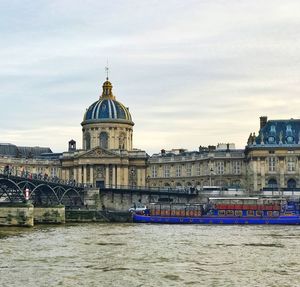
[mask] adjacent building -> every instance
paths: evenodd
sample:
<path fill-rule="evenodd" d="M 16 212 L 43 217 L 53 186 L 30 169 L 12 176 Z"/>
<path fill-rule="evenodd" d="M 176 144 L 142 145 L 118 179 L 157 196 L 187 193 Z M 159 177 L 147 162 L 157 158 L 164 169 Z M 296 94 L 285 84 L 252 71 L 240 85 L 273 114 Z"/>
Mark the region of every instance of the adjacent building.
<path fill-rule="evenodd" d="M 246 185 L 248 189 L 253 191 L 264 190 L 291 190 L 300 187 L 300 166 L 299 162 L 300 156 L 300 119 L 278 120 L 267 120 L 267 117 L 260 117 L 260 129 L 257 136 L 253 133 L 250 134 L 245 151 L 246 168 L 245 179 Z"/>
<path fill-rule="evenodd" d="M 163 150 L 158 154 L 154 154 L 148 161 L 148 179 L 150 187 L 162 187 L 182 189 L 189 189 L 194 188 L 199 190 L 206 186 L 224 186 L 228 187 L 239 188 L 244 185 L 245 163 L 245 159 L 244 150 L 236 149 L 234 144 L 219 144 L 216 146 L 202 147 L 200 146 L 198 151 L 194 151 L 190 152 L 183 149 L 167 151 Z"/>

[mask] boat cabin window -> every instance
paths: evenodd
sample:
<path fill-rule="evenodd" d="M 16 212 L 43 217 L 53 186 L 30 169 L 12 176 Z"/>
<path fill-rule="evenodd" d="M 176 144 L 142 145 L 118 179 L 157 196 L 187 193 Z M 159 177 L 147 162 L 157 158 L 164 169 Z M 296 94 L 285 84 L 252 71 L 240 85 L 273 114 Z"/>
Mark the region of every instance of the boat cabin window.
<path fill-rule="evenodd" d="M 256 212 L 256 216 L 262 216 L 262 211 L 261 210 L 257 210 Z"/>
<path fill-rule="evenodd" d="M 225 214 L 225 210 L 219 210 L 218 213 L 219 215 L 224 216 Z"/>
<path fill-rule="evenodd" d="M 232 210 L 226 210 L 226 215 L 230 216 L 234 215 L 234 211 Z"/>
<path fill-rule="evenodd" d="M 242 210 L 236 210 L 235 212 L 235 216 L 242 216 L 243 214 Z"/>
<path fill-rule="evenodd" d="M 252 210 L 248 210 L 247 213 L 248 216 L 254 216 L 254 211 Z"/>

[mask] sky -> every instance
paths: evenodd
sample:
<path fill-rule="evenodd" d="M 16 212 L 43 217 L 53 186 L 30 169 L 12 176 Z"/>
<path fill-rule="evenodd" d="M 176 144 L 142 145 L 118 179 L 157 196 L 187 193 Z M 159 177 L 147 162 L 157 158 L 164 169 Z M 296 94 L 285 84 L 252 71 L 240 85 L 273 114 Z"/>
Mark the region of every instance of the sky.
<path fill-rule="evenodd" d="M 220 143 L 235 143 L 237 148 L 244 148 L 250 133 L 259 131 L 259 116 L 266 116 L 270 119 L 299 118 L 300 96 L 300 1 L 283 0 L 179 0 L 144 0 L 108 1 L 96 0 L 80 1 L 74 0 L 28 1 L 0 0 L 0 142 L 26 146 L 48 146 L 55 152 L 67 151 L 69 139 L 76 139 L 78 148 L 82 147 L 82 129 L 81 124 L 85 110 L 99 98 L 106 75 L 104 70 L 108 60 L 110 72 L 109 77 L 114 87 L 113 92 L 118 101 L 129 107 L 135 125 L 133 143 L 134 147 L 144 150 L 149 154 L 158 152 L 162 149 L 183 148 L 190 150 L 198 150 L 199 146 L 216 145 Z"/>

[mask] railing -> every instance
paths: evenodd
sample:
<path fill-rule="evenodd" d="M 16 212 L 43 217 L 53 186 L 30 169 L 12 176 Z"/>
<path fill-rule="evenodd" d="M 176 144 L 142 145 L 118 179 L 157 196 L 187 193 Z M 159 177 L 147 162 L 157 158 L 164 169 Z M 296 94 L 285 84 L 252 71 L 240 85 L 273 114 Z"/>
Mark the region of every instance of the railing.
<path fill-rule="evenodd" d="M 104 185 L 102 188 L 107 189 L 120 189 L 136 191 L 141 191 L 158 192 L 173 193 L 192 194 L 196 194 L 200 191 L 195 188 L 191 187 L 181 188 L 161 187 L 138 186 L 132 185 L 112 185 L 106 184 L 108 185 Z M 101 189 L 101 185 L 100 188 Z"/>
<path fill-rule="evenodd" d="M 17 171 L 12 172 L 8 169 L 1 170 L 0 168 L 0 175 L 2 175 L 6 177 L 16 177 L 25 179 L 30 180 L 36 180 L 49 183 L 55 184 L 64 185 L 72 187 L 83 188 L 88 186 L 88 184 L 78 183 L 74 180 L 63 180 L 59 178 L 56 176 L 50 176 L 46 174 L 41 174 L 31 173 L 25 170 L 23 171 L 15 170 Z"/>

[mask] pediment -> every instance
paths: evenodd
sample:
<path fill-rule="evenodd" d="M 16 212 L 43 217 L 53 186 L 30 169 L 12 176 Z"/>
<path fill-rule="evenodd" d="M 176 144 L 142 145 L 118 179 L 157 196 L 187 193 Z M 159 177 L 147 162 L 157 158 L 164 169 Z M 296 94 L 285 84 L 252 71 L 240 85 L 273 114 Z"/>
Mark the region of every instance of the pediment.
<path fill-rule="evenodd" d="M 105 149 L 99 148 L 101 147 L 97 147 L 93 149 L 85 152 L 78 155 L 78 158 L 114 158 L 118 157 L 119 159 L 120 155 L 119 154 L 111 151 L 109 151 Z"/>

